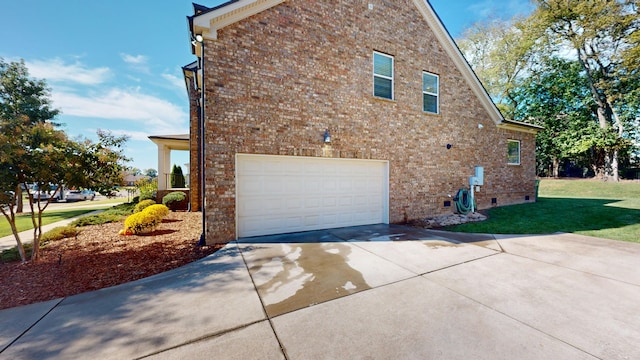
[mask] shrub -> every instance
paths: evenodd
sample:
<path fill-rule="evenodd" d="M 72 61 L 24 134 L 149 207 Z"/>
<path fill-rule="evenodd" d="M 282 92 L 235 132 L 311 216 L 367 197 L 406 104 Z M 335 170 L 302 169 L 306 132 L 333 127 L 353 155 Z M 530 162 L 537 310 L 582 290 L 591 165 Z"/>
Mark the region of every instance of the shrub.
<path fill-rule="evenodd" d="M 155 204 L 148 207 L 144 210 L 145 212 L 153 214 L 156 216 L 160 217 L 161 221 L 165 216 L 169 214 L 169 209 L 164 205 L 159 204 Z"/>
<path fill-rule="evenodd" d="M 80 231 L 74 226 L 62 226 L 60 227 L 56 227 L 42 234 L 41 239 L 41 244 L 49 241 L 54 241 L 76 236 Z"/>
<path fill-rule="evenodd" d="M 175 208 L 179 202 L 183 201 L 186 197 L 186 196 L 183 192 L 175 191 L 177 192 L 173 192 L 169 193 L 163 197 L 162 201 L 163 205 L 168 206 L 171 210 L 175 210 Z"/>
<path fill-rule="evenodd" d="M 112 207 L 98 214 L 85 216 L 71 222 L 71 226 L 79 227 L 93 225 L 99 225 L 107 223 L 117 222 L 121 221 L 123 217 L 131 214 L 134 208 L 135 204 L 131 203 L 124 203 Z"/>
<path fill-rule="evenodd" d="M 5 263 L 9 262 L 20 261 L 21 259 L 16 245 L 14 247 L 4 250 L 0 254 L 0 260 Z M 32 251 L 32 243 L 25 243 L 24 246 L 25 253 L 28 259 L 31 255 Z"/>
<path fill-rule="evenodd" d="M 119 233 L 123 235 L 138 234 L 153 230 L 157 225 L 161 223 L 164 217 L 169 213 L 169 209 L 165 205 L 155 204 L 147 207 L 141 211 L 128 216 L 124 223 L 124 229 Z"/>
<path fill-rule="evenodd" d="M 47 242 L 59 240 L 70 237 L 76 236 L 81 231 L 74 226 L 68 225 L 70 226 L 63 226 L 54 228 L 42 234 L 40 241 L 41 246 L 44 246 Z M 17 246 L 0 251 L 0 262 L 7 263 L 21 260 Z M 31 256 L 33 245 L 30 243 L 23 244 L 26 255 L 28 259 Z"/>
<path fill-rule="evenodd" d="M 135 198 L 134 196 L 131 202 L 135 204 L 136 204 L 140 201 L 140 197 L 139 196 L 135 196 Z"/>
<path fill-rule="evenodd" d="M 157 179 L 142 178 L 136 183 L 136 187 L 140 193 L 139 197 L 139 201 L 150 199 L 155 199 L 157 190 L 158 189 L 157 184 Z"/>
<path fill-rule="evenodd" d="M 182 170 L 183 169 L 179 166 L 174 164 L 170 175 L 171 176 L 171 180 L 170 180 L 172 189 L 173 188 L 184 188 L 185 186 L 185 179 Z"/>
<path fill-rule="evenodd" d="M 135 205 L 134 203 L 124 203 L 112 207 L 108 209 L 103 212 L 105 214 L 112 214 L 126 216 L 132 214 L 134 209 Z"/>
<path fill-rule="evenodd" d="M 123 216 L 124 215 L 120 215 L 111 213 L 102 213 L 98 214 L 92 215 L 87 216 L 77 219 L 70 223 L 71 226 L 80 227 L 94 225 L 101 225 L 107 223 L 117 222 L 122 220 Z"/>
<path fill-rule="evenodd" d="M 139 201 L 150 200 L 152 200 L 156 198 L 156 191 L 141 191 L 140 195 L 139 196 Z"/>
<path fill-rule="evenodd" d="M 153 200 L 149 199 L 141 201 L 134 207 L 133 212 L 136 213 L 137 213 L 145 209 L 147 207 L 155 204 L 157 203 Z"/>

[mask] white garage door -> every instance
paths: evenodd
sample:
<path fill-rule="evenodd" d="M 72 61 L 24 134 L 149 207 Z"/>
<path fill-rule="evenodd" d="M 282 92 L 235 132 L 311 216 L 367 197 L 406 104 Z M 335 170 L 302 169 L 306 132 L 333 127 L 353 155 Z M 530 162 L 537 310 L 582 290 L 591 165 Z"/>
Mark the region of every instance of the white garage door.
<path fill-rule="evenodd" d="M 388 162 L 384 161 L 256 155 L 238 154 L 236 160 L 236 200 L 238 237 L 244 237 L 369 224 L 388 223 Z"/>

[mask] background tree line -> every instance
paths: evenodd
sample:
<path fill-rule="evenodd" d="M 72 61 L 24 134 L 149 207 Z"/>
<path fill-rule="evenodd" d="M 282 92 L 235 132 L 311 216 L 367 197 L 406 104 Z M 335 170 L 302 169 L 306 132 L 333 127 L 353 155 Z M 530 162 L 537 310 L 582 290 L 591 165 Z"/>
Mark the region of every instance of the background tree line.
<path fill-rule="evenodd" d="M 604 180 L 618 181 L 624 170 L 638 166 L 640 91 L 640 41 L 638 7 L 639 0 L 534 0 L 535 9 L 530 16 L 476 23 L 465 31 L 458 44 L 483 84 L 506 118 L 542 125 L 545 129 L 537 136 L 537 174 L 543 176 L 559 176 L 565 166 L 586 170 L 572 175 L 584 175 L 588 173 Z"/>

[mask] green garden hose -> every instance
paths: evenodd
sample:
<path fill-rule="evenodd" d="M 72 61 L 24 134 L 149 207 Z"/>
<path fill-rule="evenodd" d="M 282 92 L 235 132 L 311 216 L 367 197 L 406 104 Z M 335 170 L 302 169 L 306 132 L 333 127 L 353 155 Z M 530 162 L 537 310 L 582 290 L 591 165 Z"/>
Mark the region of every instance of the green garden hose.
<path fill-rule="evenodd" d="M 456 211 L 461 214 L 465 215 L 469 213 L 472 209 L 472 200 L 468 190 L 464 188 L 461 188 L 453 199 L 455 203 Z"/>

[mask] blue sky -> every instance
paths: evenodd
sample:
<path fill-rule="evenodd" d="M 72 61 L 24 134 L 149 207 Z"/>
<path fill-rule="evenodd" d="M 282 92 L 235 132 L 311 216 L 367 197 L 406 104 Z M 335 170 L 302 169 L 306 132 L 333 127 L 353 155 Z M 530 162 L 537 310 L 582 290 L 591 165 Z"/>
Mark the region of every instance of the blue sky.
<path fill-rule="evenodd" d="M 4 2 L 0 14 L 0 56 L 6 61 L 24 60 L 32 77 L 45 79 L 52 90 L 53 104 L 62 111 L 57 121 L 64 123 L 63 129 L 72 137 L 81 136 L 96 140 L 96 129 L 102 129 L 129 136 L 126 153 L 133 161 L 127 165 L 142 169 L 157 168 L 157 148 L 147 137 L 151 135 L 188 133 L 188 105 L 181 67 L 195 60 L 190 52 L 186 16 L 192 14 L 192 0 L 173 0 L 165 1 L 135 0 L 86 1 L 78 0 L 26 0 Z M 432 5 L 452 35 L 457 37 L 465 27 L 476 21 L 492 17 L 508 18 L 516 14 L 527 14 L 533 7 L 525 0 L 430 0 Z M 172 152 L 172 163 L 183 165 L 189 160 L 186 152 Z M 200 4 L 211 7 L 225 2 L 218 0 L 200 0 Z"/>

